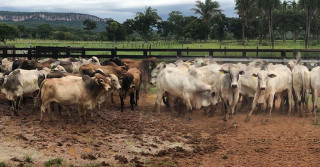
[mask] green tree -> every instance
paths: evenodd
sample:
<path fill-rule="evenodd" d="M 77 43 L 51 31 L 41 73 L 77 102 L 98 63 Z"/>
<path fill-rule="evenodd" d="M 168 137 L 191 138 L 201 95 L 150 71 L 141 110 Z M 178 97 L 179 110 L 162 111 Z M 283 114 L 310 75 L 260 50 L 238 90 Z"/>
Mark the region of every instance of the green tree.
<path fill-rule="evenodd" d="M 158 23 L 157 27 L 158 31 L 157 32 L 160 36 L 164 38 L 165 40 L 166 41 L 171 34 L 173 29 L 173 24 L 171 22 L 167 21 L 162 21 Z"/>
<path fill-rule="evenodd" d="M 200 14 L 200 16 L 204 24 L 205 28 L 206 36 L 205 38 L 207 41 L 209 32 L 211 20 L 214 15 L 221 14 L 221 10 L 219 8 L 220 6 L 218 2 L 217 1 L 205 0 L 205 2 L 204 3 L 199 0 L 197 1 L 195 7 L 197 8 L 192 8 L 191 11 L 192 9 L 195 13 L 196 14 Z"/>
<path fill-rule="evenodd" d="M 4 43 L 5 44 L 8 39 L 13 39 L 19 35 L 19 32 L 17 28 L 13 26 L 8 25 L 3 23 L 0 23 L 0 41 Z"/>
<path fill-rule="evenodd" d="M 96 28 L 97 27 L 96 22 L 88 19 L 87 19 L 83 21 L 83 25 L 85 26 L 84 30 L 90 31 Z"/>
<path fill-rule="evenodd" d="M 109 20 L 108 22 L 107 20 L 107 25 L 106 29 L 108 36 L 108 38 L 113 40 L 114 44 L 116 40 L 123 40 L 125 36 L 125 27 L 118 22 L 113 20 Z"/>
<path fill-rule="evenodd" d="M 263 15 L 265 15 L 268 21 L 268 25 L 270 40 L 272 48 L 273 50 L 274 48 L 274 29 L 273 25 L 274 17 L 274 12 L 276 9 L 280 4 L 280 0 L 257 0 L 257 4 L 258 8 L 262 10 Z"/>
<path fill-rule="evenodd" d="M 185 34 L 185 38 L 189 38 L 195 40 L 200 39 L 205 39 L 206 36 L 204 23 L 203 23 L 201 19 L 197 19 L 199 18 L 192 16 L 188 16 L 190 17 L 185 17 L 185 19 L 186 23 L 187 23 L 183 29 L 183 33 Z"/>
<path fill-rule="evenodd" d="M 178 11 L 173 11 L 169 13 L 169 18 L 167 20 L 172 26 L 172 30 L 171 34 L 174 35 L 175 35 L 176 39 L 178 39 L 184 36 L 183 32 L 183 28 L 186 24 L 185 22 L 185 18 L 183 17 L 182 12 Z"/>
<path fill-rule="evenodd" d="M 311 26 L 311 21 L 314 15 L 315 17 L 317 10 L 320 4 L 319 0 L 299 0 L 299 6 L 304 10 L 306 17 L 306 21 L 305 38 L 305 48 L 308 48 L 309 46 L 309 41 Z"/>
<path fill-rule="evenodd" d="M 254 20 L 256 16 L 256 0 L 236 0 L 236 5 L 235 9 L 237 10 L 237 15 L 238 13 L 240 20 L 241 18 L 242 26 L 242 44 L 245 45 L 245 29 L 248 28 L 248 23 Z"/>
<path fill-rule="evenodd" d="M 148 42 L 150 36 L 149 36 L 152 30 L 152 28 L 156 27 L 156 25 L 158 22 L 158 21 L 162 20 L 158 14 L 157 15 L 157 10 L 150 7 L 146 7 L 146 10 L 142 13 L 143 12 L 138 12 L 135 17 L 134 22 L 134 26 L 136 31 L 141 35 L 145 42 Z"/>
<path fill-rule="evenodd" d="M 40 24 L 42 25 L 38 25 L 36 29 L 37 31 L 37 33 L 41 39 L 45 39 L 50 37 L 53 31 L 53 28 L 48 24 Z"/>

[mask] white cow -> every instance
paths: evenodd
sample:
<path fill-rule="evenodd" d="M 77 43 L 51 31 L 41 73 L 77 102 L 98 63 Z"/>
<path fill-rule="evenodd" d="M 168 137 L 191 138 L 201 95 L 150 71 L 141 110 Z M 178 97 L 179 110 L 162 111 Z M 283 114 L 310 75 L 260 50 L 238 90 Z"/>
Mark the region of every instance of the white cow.
<path fill-rule="evenodd" d="M 4 77 L 0 84 L 1 84 L 1 92 L 5 94 L 7 99 L 13 101 L 14 111 L 14 115 L 18 115 L 19 104 L 22 99 L 24 95 L 30 95 L 36 91 L 39 90 L 39 86 L 42 81 L 45 77 L 40 71 L 36 70 L 28 70 L 16 69 L 8 75 Z"/>
<path fill-rule="evenodd" d="M 319 66 L 314 68 L 313 68 L 311 72 L 310 78 L 312 97 L 313 106 L 313 110 L 315 117 L 315 122 L 317 122 L 317 118 L 316 113 L 318 109 L 318 98 L 320 95 L 320 68 Z"/>
<path fill-rule="evenodd" d="M 200 106 L 193 106 L 192 100 L 200 94 L 204 93 L 208 93 L 214 96 L 214 92 L 211 87 L 211 86 L 205 83 L 199 79 L 197 71 L 193 68 L 189 69 L 187 72 L 183 69 L 175 68 L 169 68 L 169 67 L 162 70 L 159 74 L 157 78 L 157 99 L 156 99 L 154 111 L 158 110 L 160 114 L 160 108 L 159 106 L 164 93 L 169 92 L 173 96 L 181 99 L 186 106 L 189 112 L 189 120 L 191 119 L 192 109 L 199 107 Z"/>
<path fill-rule="evenodd" d="M 280 65 L 273 65 L 269 66 L 265 66 L 255 73 L 252 75 L 258 79 L 257 90 L 255 94 L 251 109 L 245 121 L 245 122 L 249 122 L 251 116 L 253 111 L 257 105 L 258 101 L 268 102 L 268 107 L 270 115 L 272 110 L 275 95 L 280 95 L 278 94 L 286 93 L 288 96 L 289 111 L 288 115 L 290 116 L 291 114 L 292 92 L 292 74 L 290 70 L 286 66 Z"/>

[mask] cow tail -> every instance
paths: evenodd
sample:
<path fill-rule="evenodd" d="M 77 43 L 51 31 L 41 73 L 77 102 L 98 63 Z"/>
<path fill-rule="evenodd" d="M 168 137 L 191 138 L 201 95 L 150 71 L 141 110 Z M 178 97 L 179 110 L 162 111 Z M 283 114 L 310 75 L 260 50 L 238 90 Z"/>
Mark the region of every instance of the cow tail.
<path fill-rule="evenodd" d="M 305 83 L 305 73 L 306 72 L 302 71 L 302 76 L 301 74 L 302 78 L 302 98 L 301 96 L 302 99 L 301 100 L 303 103 L 306 102 L 306 97 L 307 99 L 306 95 L 307 96 L 305 93 L 306 86 Z"/>
<path fill-rule="evenodd" d="M 35 99 L 34 100 L 34 105 L 35 107 L 39 105 L 41 101 L 40 98 L 41 100 L 41 91 L 42 87 L 46 80 L 43 80 L 40 85 L 39 88 L 38 94 L 37 95 Z"/>

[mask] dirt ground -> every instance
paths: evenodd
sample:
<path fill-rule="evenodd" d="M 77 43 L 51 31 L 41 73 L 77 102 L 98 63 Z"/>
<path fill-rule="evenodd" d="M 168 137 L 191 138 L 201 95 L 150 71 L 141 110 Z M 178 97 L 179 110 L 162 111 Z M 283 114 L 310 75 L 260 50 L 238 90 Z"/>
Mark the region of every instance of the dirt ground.
<path fill-rule="evenodd" d="M 103 166 L 204 166 L 212 167 L 217 166 L 320 166 L 320 126 L 313 124 L 313 117 L 311 113 L 303 113 L 303 117 L 299 117 L 296 112 L 290 119 L 285 112 L 274 111 L 271 117 L 262 113 L 253 114 L 250 123 L 243 122 L 248 111 L 244 109 L 237 114 L 238 127 L 233 127 L 230 120 L 223 123 L 219 106 L 213 118 L 203 114 L 201 110 L 194 111 L 191 122 L 187 120 L 187 114 L 183 117 L 176 118 L 162 106 L 163 111 L 160 115 L 152 112 L 155 95 L 148 94 L 141 97 L 138 108 L 134 111 L 129 110 L 128 98 L 126 104 L 126 110 L 121 114 L 120 109 L 120 104 L 118 100 L 114 104 L 109 103 L 103 105 L 100 116 L 95 110 L 93 118 L 88 115 L 86 125 L 80 125 L 78 121 L 78 113 L 72 108 L 71 117 L 64 111 L 61 116 L 57 111 L 53 112 L 53 121 L 49 122 L 46 112 L 44 124 L 39 122 L 40 112 L 39 107 L 34 107 L 31 99 L 26 104 L 22 106 L 19 117 L 14 116 L 6 99 L 1 95 L 0 100 L 0 161 L 10 166 L 19 165 L 43 166 L 44 162 L 59 157 L 63 159 L 62 166 L 72 165 L 77 166 L 91 166 L 99 164 Z M 26 162 L 26 157 L 30 157 L 33 162 Z"/>

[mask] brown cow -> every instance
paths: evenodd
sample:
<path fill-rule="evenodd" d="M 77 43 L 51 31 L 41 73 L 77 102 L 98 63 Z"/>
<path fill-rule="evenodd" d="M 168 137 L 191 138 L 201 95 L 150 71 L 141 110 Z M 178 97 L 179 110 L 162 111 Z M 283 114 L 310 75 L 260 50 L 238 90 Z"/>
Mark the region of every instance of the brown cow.
<path fill-rule="evenodd" d="M 120 79 L 127 71 L 126 72 L 127 68 L 124 66 L 105 66 L 90 64 L 86 64 L 88 65 L 82 65 L 79 70 L 81 74 L 86 74 L 87 72 L 92 73 L 98 69 L 102 70 L 104 74 L 114 74 Z"/>
<path fill-rule="evenodd" d="M 154 57 L 152 57 L 149 59 L 146 58 L 138 61 L 139 60 L 126 59 L 122 59 L 122 63 L 123 62 L 129 66 L 131 68 L 136 68 L 140 70 L 142 78 L 143 88 L 144 93 L 147 93 L 147 85 L 150 79 L 151 72 L 158 64 L 158 59 Z"/>
<path fill-rule="evenodd" d="M 123 111 L 124 105 L 124 100 L 126 97 L 127 93 L 129 93 L 130 97 L 131 110 L 134 110 L 134 106 L 133 105 L 137 106 L 137 105 L 139 98 L 139 93 L 141 85 L 141 80 L 142 80 L 141 76 L 141 72 L 136 68 L 132 68 L 128 70 L 128 71 L 124 76 L 122 82 L 120 93 L 119 92 L 121 103 L 121 112 Z M 134 95 L 136 94 L 136 99 L 134 99 Z"/>

